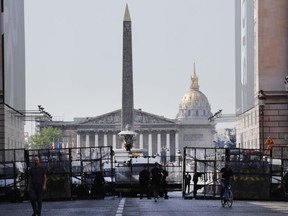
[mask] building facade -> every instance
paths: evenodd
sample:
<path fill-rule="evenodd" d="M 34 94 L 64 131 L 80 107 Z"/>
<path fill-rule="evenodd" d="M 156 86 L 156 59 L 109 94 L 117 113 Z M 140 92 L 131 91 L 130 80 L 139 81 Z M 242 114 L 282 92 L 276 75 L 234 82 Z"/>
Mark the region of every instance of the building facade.
<path fill-rule="evenodd" d="M 0 149 L 7 149 L 24 148 L 24 115 L 23 113 L 25 109 L 25 43 L 24 20 L 24 2 L 20 0 L 11 1 L 7 0 L 1 0 L 1 12 L 0 23 L 1 39 L 0 44 L 1 48 L 0 69 Z"/>
<path fill-rule="evenodd" d="M 268 147 L 266 143 L 267 138 L 271 137 L 276 145 L 287 145 L 286 139 L 288 128 L 288 99 L 284 81 L 288 73 L 288 64 L 287 60 L 288 54 L 288 24 L 287 20 L 288 12 L 288 1 L 284 0 L 273 1 L 269 0 L 256 0 L 252 1 L 246 0 L 235 0 L 235 31 L 236 93 L 236 109 L 237 121 L 236 125 L 237 135 L 236 140 L 238 147 L 259 149 L 264 151 Z"/>

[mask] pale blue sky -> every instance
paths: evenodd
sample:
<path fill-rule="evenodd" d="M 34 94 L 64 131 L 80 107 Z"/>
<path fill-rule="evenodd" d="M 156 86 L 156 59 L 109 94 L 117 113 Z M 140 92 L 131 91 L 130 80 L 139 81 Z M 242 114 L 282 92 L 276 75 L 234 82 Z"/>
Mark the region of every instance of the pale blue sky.
<path fill-rule="evenodd" d="M 107 113 L 121 108 L 122 42 L 122 35 L 123 19 L 126 2 L 129 7 L 132 24 L 134 87 L 134 107 L 158 115 L 162 115 L 168 118 L 175 118 L 183 95 L 189 90 L 191 76 L 193 72 L 194 58 L 196 63 L 196 72 L 199 78 L 200 89 L 207 97 L 211 105 L 212 114 L 222 108 L 224 114 L 235 114 L 234 17 L 234 0 L 128 0 L 25 0 L 26 58 L 26 109 L 36 109 L 39 103 L 57 119 L 71 120 L 75 117 L 92 117 Z"/>

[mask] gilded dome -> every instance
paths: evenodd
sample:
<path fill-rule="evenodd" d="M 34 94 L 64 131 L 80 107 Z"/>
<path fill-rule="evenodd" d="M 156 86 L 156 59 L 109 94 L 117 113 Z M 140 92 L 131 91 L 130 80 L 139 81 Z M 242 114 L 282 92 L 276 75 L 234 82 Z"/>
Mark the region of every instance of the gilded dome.
<path fill-rule="evenodd" d="M 191 76 L 191 81 L 190 90 L 186 93 L 185 93 L 179 106 L 179 111 L 177 115 L 177 119 L 179 120 L 190 119 L 200 119 L 202 118 L 206 120 L 212 115 L 211 110 L 211 108 L 209 102 L 207 98 L 199 89 L 198 81 L 198 77 L 196 76 L 195 67 L 195 63 L 194 65 L 194 72 L 192 78 Z"/>

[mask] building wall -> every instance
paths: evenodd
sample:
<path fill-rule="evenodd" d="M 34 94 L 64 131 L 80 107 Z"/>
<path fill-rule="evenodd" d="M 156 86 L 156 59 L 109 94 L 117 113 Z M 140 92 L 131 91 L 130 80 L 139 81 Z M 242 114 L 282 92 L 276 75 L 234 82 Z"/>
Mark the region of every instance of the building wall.
<path fill-rule="evenodd" d="M 1 55 L 0 87 L 0 94 L 1 102 L 0 113 L 1 111 L 0 120 L 0 149 L 17 148 L 24 148 L 24 120 L 21 111 L 25 110 L 25 59 L 24 14 L 24 1 L 20 0 L 11 1 L 7 0 L 3 0 L 1 3 L 1 20 L 0 24 L 1 34 Z"/>
<path fill-rule="evenodd" d="M 236 114 L 240 114 L 250 109 L 254 106 L 254 94 L 255 89 L 254 64 L 254 1 L 241 0 L 243 1 L 236 0 L 235 3 L 235 52 L 236 90 Z"/>
<path fill-rule="evenodd" d="M 185 147 L 214 147 L 213 141 L 217 141 L 215 140 L 214 139 L 214 134 L 213 128 L 209 126 L 205 126 L 197 127 L 197 125 L 181 125 L 179 129 L 179 142 L 180 146 L 179 146 L 181 150 Z"/>
<path fill-rule="evenodd" d="M 20 0 L 16 0 L 10 1 L 5 0 L 4 3 L 4 61 L 5 90 L 5 103 L 17 110 L 25 110 L 25 42 L 24 19 L 24 1 Z"/>
<path fill-rule="evenodd" d="M 288 73 L 288 23 L 287 19 L 288 15 L 288 0 L 281 0 L 273 1 L 273 5 L 270 0 L 259 0 L 258 3 L 258 57 L 259 79 L 259 89 L 262 89 L 266 91 L 285 91 L 284 80 L 285 77 Z"/>
<path fill-rule="evenodd" d="M 242 0 L 240 4 L 235 4 L 236 16 L 238 20 L 240 15 L 243 22 L 242 16 L 246 13 L 241 13 L 249 2 L 250 9 L 245 9 L 254 15 L 249 15 L 250 19 L 246 19 L 248 27 L 253 25 L 253 31 L 249 30 L 247 36 L 254 39 L 254 54 L 251 58 L 250 64 L 253 64 L 253 70 L 249 70 L 249 78 L 252 74 L 254 78 L 254 83 L 253 90 L 249 89 L 248 98 L 253 98 L 254 102 L 253 106 L 246 110 L 237 109 L 241 106 L 236 103 L 237 121 L 236 125 L 237 133 L 236 140 L 238 147 L 264 149 L 268 146 L 264 143 L 269 135 L 274 140 L 276 145 L 281 145 L 288 144 L 284 138 L 288 131 L 287 122 L 287 109 L 288 99 L 285 90 L 284 79 L 288 72 L 288 65 L 287 61 L 288 55 L 288 24 L 287 20 L 288 14 L 288 1 L 284 0 L 273 1 L 273 5 L 270 0 L 260 0 L 252 1 Z M 257 95 L 259 90 L 263 90 L 267 99 L 262 113 Z M 236 64 L 236 79 L 241 79 L 238 73 L 245 63 L 241 57 L 241 64 Z M 238 102 L 242 99 L 240 95 L 241 89 L 241 84 L 236 85 L 236 99 Z M 243 31 L 243 28 L 237 23 L 235 32 L 239 35 L 236 39 L 244 40 L 239 36 L 244 34 L 238 30 Z M 239 63 L 239 56 L 237 53 L 241 53 L 246 47 L 241 45 L 236 48 L 236 57 Z"/>

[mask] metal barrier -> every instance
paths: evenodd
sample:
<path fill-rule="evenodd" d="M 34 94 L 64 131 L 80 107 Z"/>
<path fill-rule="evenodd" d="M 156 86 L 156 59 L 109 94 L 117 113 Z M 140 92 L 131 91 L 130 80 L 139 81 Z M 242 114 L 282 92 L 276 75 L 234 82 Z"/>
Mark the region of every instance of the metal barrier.
<path fill-rule="evenodd" d="M 226 161 L 229 161 L 230 165 L 236 176 L 236 182 L 232 182 L 232 186 L 235 199 L 246 199 L 269 200 L 271 197 L 271 164 L 267 158 L 263 157 L 260 152 L 254 149 L 241 149 L 207 148 L 200 148 L 184 147 L 183 174 L 188 173 L 193 177 L 195 181 L 191 181 L 190 185 L 193 189 L 188 192 L 185 188 L 185 180 L 183 175 L 183 197 L 186 198 L 200 197 L 205 198 L 219 198 L 221 189 L 220 184 L 219 173 L 222 167 L 224 167 Z"/>
<path fill-rule="evenodd" d="M 83 199 L 102 198 L 107 195 L 118 193 L 126 194 L 125 192 L 136 195 L 139 191 L 139 173 L 145 164 L 150 164 L 152 167 L 157 160 L 169 174 L 167 178 L 169 191 L 176 190 L 181 191 L 182 177 L 182 161 L 181 157 L 173 157 L 175 156 L 164 157 L 157 156 L 157 159 L 149 156 L 140 157 L 136 157 L 130 154 L 125 150 L 121 148 L 122 156 L 118 151 L 113 151 L 111 146 L 104 147 L 73 148 L 53 149 L 39 149 L 27 150 L 23 149 L 9 150 L 0 150 L 0 198 L 12 201 L 20 201 L 28 198 L 27 188 L 29 168 L 33 166 L 33 159 L 35 155 L 39 156 L 41 163 L 47 170 L 47 190 L 44 194 L 43 199 L 48 200 Z"/>
<path fill-rule="evenodd" d="M 12 150 L 1 150 L 0 153 L 0 199 L 3 200 L 15 201 L 19 201 L 23 200 L 25 196 L 26 184 L 27 184 L 25 176 L 26 171 L 26 167 L 24 151 L 23 149 L 16 149 Z"/>
<path fill-rule="evenodd" d="M 139 183 L 139 174 L 145 165 L 150 171 L 154 166 L 155 162 L 159 163 L 163 169 L 164 169 L 168 172 L 167 181 L 167 191 L 181 191 L 182 187 L 182 156 L 154 156 L 152 157 L 144 154 L 144 156 L 140 156 L 128 153 L 124 151 L 115 151 L 114 158 L 114 162 L 113 166 L 115 169 L 115 190 L 116 194 L 123 196 L 135 196 L 140 193 L 141 189 Z"/>
<path fill-rule="evenodd" d="M 47 170 L 47 190 L 44 194 L 44 199 L 49 200 L 71 199 L 76 198 L 80 199 L 83 198 L 102 198 L 113 191 L 114 183 L 112 164 L 113 155 L 112 154 L 112 147 L 93 147 L 89 148 L 57 149 L 53 150 L 47 149 L 26 150 L 22 149 L 10 150 L 0 150 L 0 198 L 12 201 L 20 201 L 28 198 L 26 188 L 27 188 L 29 167 L 31 167 L 33 163 L 33 158 L 36 154 L 40 157 L 41 163 Z"/>
<path fill-rule="evenodd" d="M 4 150 L 0 150 L 0 200 L 20 201 L 27 198 L 28 171 L 33 161 L 33 157 L 36 155 L 40 156 L 42 165 L 46 167 L 48 172 L 47 187 L 47 191 L 44 196 L 44 199 L 54 200 L 65 199 L 79 199 L 102 198 L 106 195 L 117 193 L 128 193 L 137 194 L 139 190 L 138 179 L 139 173 L 145 164 L 149 164 L 150 169 L 156 159 L 169 174 L 167 178 L 168 184 L 168 190 L 182 190 L 184 198 L 202 197 L 203 198 L 219 198 L 220 190 L 220 183 L 218 175 L 220 169 L 224 166 L 225 161 L 229 160 L 233 170 L 237 178 L 237 182 L 232 182 L 232 186 L 235 199 L 282 200 L 288 200 L 288 147 L 284 146 L 273 146 L 268 153 L 263 154 L 256 150 L 250 149 L 230 149 L 228 159 L 227 157 L 227 150 L 218 148 L 199 148 L 185 147 L 183 162 L 181 156 L 173 156 L 139 157 L 126 153 L 121 156 L 109 146 L 104 147 L 72 148 L 51 150 L 47 149 L 27 150 L 22 149 Z M 191 190 L 188 192 L 185 187 L 185 181 L 184 177 L 187 172 L 193 177 L 197 177 L 197 182 L 190 181 Z"/>
<path fill-rule="evenodd" d="M 274 145 L 271 149 L 269 153 L 270 153 L 269 157 L 266 159 L 270 161 L 271 166 L 270 168 L 271 178 L 271 184 L 270 188 L 271 198 L 275 200 L 288 200 L 288 146 L 278 146 Z"/>

